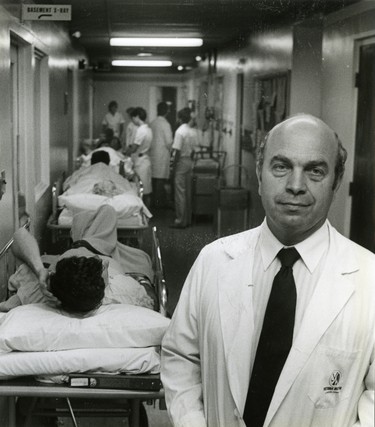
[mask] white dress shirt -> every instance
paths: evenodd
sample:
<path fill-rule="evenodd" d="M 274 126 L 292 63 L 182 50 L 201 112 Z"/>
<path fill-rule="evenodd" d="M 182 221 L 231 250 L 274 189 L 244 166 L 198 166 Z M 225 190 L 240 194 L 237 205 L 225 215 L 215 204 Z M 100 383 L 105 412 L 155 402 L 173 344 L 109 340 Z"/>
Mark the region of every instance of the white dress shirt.
<path fill-rule="evenodd" d="M 305 240 L 295 245 L 294 246 L 300 254 L 301 258 L 297 260 L 293 267 L 293 274 L 296 286 L 297 295 L 294 334 L 294 339 L 297 335 L 306 309 L 310 300 L 323 270 L 327 252 L 329 247 L 329 236 L 327 220 L 318 230 Z M 255 357 L 255 351 L 257 347 L 262 327 L 264 315 L 271 290 L 274 277 L 279 271 L 281 264 L 277 256 L 278 252 L 285 246 L 273 235 L 268 226 L 266 220 L 264 220 L 255 252 L 255 258 L 253 275 L 254 281 L 254 308 L 255 339 L 253 343 L 254 348 L 252 353 Z"/>

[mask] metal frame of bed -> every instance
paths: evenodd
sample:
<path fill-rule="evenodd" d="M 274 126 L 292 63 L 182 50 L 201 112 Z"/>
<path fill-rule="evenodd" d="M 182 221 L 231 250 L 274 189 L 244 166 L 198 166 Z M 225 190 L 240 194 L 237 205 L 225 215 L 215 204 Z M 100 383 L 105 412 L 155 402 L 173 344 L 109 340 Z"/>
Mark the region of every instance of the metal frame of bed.
<path fill-rule="evenodd" d="M 63 183 L 65 180 L 65 173 L 62 173 L 59 179 L 55 181 L 51 188 L 52 212 L 47 222 L 47 228 L 51 230 L 52 238 L 52 243 L 55 244 L 63 241 L 68 245 L 70 238 L 70 225 L 62 225 L 58 224 L 58 219 L 62 209 L 58 204 L 58 199 L 59 195 L 63 194 Z M 147 218 L 143 214 L 143 224 L 136 226 L 128 226 L 124 227 L 122 226 L 117 228 L 118 239 L 123 243 L 128 244 L 135 240 L 138 247 L 142 247 L 143 241 L 143 234 L 149 227 Z M 137 177 L 135 181 L 137 185 L 138 196 L 143 199 L 143 186 L 142 181 Z"/>
<path fill-rule="evenodd" d="M 74 426 L 78 427 L 77 417 L 83 416 L 87 417 L 114 416 L 128 418 L 130 427 L 143 427 L 148 425 L 142 402 L 159 400 L 159 409 L 165 409 L 164 394 L 163 388 L 157 391 L 141 390 L 131 390 L 103 388 L 85 388 L 73 387 L 63 384 L 49 384 L 41 383 L 31 377 L 19 377 L 9 380 L 0 380 L 0 396 L 8 398 L 9 427 L 16 427 L 16 407 L 17 399 L 21 397 L 27 397 L 31 398 L 24 420 L 23 427 L 32 427 L 32 416 L 48 416 L 63 417 L 70 416 Z M 152 227 L 152 252 L 151 256 L 154 269 L 154 283 L 156 294 L 158 298 L 158 310 L 162 315 L 167 316 L 167 290 L 161 254 L 161 250 L 156 227 Z M 12 238 L 0 251 L 0 259 L 7 263 L 11 257 L 9 251 L 13 242 Z M 90 410 L 86 408 L 75 409 L 76 403 L 95 400 L 95 404 Z M 101 399 L 101 403 L 114 401 L 115 408 L 109 409 L 101 409 L 97 399 Z M 59 406 L 51 407 L 51 403 L 44 408 L 43 403 L 46 398 L 52 398 L 55 403 L 59 402 Z M 29 222 L 24 227 L 29 228 Z M 8 271 L 9 276 L 14 271 Z"/>

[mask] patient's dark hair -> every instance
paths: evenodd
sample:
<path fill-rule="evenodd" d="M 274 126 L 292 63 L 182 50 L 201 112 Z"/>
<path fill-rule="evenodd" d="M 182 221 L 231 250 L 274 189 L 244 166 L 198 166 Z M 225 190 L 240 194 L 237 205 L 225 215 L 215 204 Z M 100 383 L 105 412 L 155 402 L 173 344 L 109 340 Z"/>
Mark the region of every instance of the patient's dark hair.
<path fill-rule="evenodd" d="M 110 164 L 110 156 L 108 152 L 103 150 L 99 150 L 92 153 L 91 160 L 91 165 L 102 162 L 108 165 Z"/>
<path fill-rule="evenodd" d="M 62 308 L 68 312 L 77 313 L 85 313 L 97 308 L 101 305 L 102 300 L 104 296 L 105 283 L 102 274 L 103 268 L 101 259 L 94 257 L 80 257 L 74 256 L 61 259 L 56 265 L 56 271 L 50 278 L 50 286 L 52 294 L 61 302 Z"/>

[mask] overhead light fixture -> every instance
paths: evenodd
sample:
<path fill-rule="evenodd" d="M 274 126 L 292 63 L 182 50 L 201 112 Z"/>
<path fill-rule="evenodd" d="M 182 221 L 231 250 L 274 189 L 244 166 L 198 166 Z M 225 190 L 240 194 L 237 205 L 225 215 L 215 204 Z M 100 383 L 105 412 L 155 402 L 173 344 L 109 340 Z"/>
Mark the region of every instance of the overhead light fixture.
<path fill-rule="evenodd" d="M 177 68 L 178 71 L 181 71 L 185 68 L 181 65 L 179 65 Z"/>
<path fill-rule="evenodd" d="M 174 38 L 110 38 L 110 46 L 130 46 L 137 47 L 141 46 L 154 47 L 199 47 L 203 45 L 203 40 L 200 38 L 179 38 Z"/>
<path fill-rule="evenodd" d="M 145 52 L 141 52 L 137 54 L 137 56 L 142 57 L 149 57 L 153 56 L 152 53 Z"/>
<path fill-rule="evenodd" d="M 166 60 L 113 60 L 112 63 L 113 66 L 135 67 L 168 67 L 172 66 L 172 61 Z"/>
<path fill-rule="evenodd" d="M 198 62 L 202 61 L 202 57 L 199 55 L 198 54 L 195 58 L 196 61 Z"/>

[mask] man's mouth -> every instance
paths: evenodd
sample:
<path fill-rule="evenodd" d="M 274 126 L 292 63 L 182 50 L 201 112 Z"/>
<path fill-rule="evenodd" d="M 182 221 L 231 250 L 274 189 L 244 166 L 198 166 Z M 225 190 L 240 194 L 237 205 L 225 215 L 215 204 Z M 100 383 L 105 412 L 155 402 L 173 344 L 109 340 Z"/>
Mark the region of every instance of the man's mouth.
<path fill-rule="evenodd" d="M 302 203 L 288 202 L 280 202 L 280 204 L 288 206 L 305 207 L 309 206 L 310 205 Z"/>
<path fill-rule="evenodd" d="M 291 211 L 297 211 L 308 208 L 310 205 L 305 203 L 287 202 L 279 202 L 280 205 L 285 208 Z"/>

